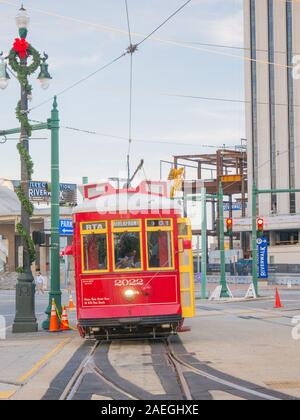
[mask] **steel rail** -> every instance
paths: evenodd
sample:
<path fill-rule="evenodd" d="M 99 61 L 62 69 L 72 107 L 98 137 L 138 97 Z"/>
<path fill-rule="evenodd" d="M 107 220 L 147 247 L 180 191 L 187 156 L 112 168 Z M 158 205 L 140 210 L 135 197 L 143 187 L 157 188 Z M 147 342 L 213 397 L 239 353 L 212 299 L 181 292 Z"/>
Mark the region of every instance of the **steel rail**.
<path fill-rule="evenodd" d="M 178 363 L 194 373 L 207 379 L 230 388 L 253 396 L 264 400 L 275 401 L 280 401 L 280 398 L 274 397 L 268 394 L 253 390 L 249 388 L 236 384 L 233 382 L 225 380 L 195 367 L 181 359 L 175 352 L 169 339 L 167 345 L 172 358 Z"/>

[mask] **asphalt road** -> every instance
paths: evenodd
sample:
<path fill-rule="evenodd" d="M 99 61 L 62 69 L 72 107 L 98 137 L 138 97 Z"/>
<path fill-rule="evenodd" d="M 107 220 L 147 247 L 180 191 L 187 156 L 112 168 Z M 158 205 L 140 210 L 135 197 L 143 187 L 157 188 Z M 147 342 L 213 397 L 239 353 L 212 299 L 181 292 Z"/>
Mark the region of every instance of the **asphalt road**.
<path fill-rule="evenodd" d="M 273 298 L 259 301 L 228 303 L 197 302 L 197 317 L 186 322 L 192 330 L 172 340 L 175 356 L 180 358 L 183 379 L 192 399 L 203 400 L 221 399 L 236 400 L 279 400 L 300 399 L 300 366 L 298 362 L 300 340 L 292 339 L 293 318 L 300 315 L 300 290 L 280 291 L 284 309 L 274 310 L 274 290 L 269 290 L 266 294 Z M 92 356 L 88 354 L 94 343 L 86 342 L 67 366 L 51 384 L 43 399 L 58 399 L 68 387 L 70 380 L 81 362 L 86 361 L 84 370 L 80 374 L 74 387 L 69 387 L 68 399 L 91 399 L 106 400 L 132 399 L 161 400 L 186 399 L 182 393 L 183 385 L 178 383 L 179 376 L 172 367 L 169 360 L 168 348 L 161 342 L 141 341 L 118 341 L 99 344 Z"/>
<path fill-rule="evenodd" d="M 60 367 L 56 366 L 56 374 L 46 379 L 43 370 L 32 380 L 41 381 L 44 391 L 38 398 L 51 399 L 60 399 L 66 389 L 70 390 L 68 399 L 94 399 L 98 400 L 139 399 L 159 400 L 187 399 L 182 390 L 186 388 L 192 399 L 206 400 L 213 399 L 245 400 L 260 399 L 300 399 L 300 339 L 293 337 L 294 321 L 300 317 L 300 290 L 280 290 L 283 309 L 274 309 L 274 289 L 268 289 L 263 292 L 267 300 L 224 303 L 201 301 L 197 300 L 197 314 L 194 319 L 186 321 L 186 325 L 191 327 L 191 331 L 180 334 L 179 338 L 173 338 L 172 343 L 175 356 L 180 359 L 179 371 L 167 348 L 163 342 L 135 341 L 116 341 L 109 343 L 100 343 L 91 357 L 87 357 L 95 344 L 93 341 L 76 341 L 76 347 L 72 349 L 72 354 L 65 350 L 65 358 Z M 8 327 L 12 324 L 14 317 L 14 292 L 0 291 L 0 314 L 6 317 Z M 48 302 L 48 296 L 36 296 L 36 312 L 40 321 L 44 319 L 44 311 Z M 63 340 L 62 336 L 42 336 L 34 338 L 41 341 L 41 355 L 51 340 Z M 83 361 L 87 361 L 75 388 L 67 386 Z M 11 352 L 15 352 L 19 347 L 15 347 L 15 341 L 20 337 L 9 337 L 13 342 L 3 342 L 4 350 L 12 345 Z M 29 381 L 27 395 L 34 395 L 34 386 Z M 29 342 L 23 337 L 24 348 L 30 353 Z M 28 371 L 34 364 L 33 359 L 27 368 Z M 33 349 L 38 348 L 32 338 Z M 57 358 L 53 358 L 52 364 L 57 363 Z M 62 300 L 67 301 L 66 294 Z M 49 365 L 51 373 L 53 368 Z M 184 381 L 179 383 L 179 378 Z"/>

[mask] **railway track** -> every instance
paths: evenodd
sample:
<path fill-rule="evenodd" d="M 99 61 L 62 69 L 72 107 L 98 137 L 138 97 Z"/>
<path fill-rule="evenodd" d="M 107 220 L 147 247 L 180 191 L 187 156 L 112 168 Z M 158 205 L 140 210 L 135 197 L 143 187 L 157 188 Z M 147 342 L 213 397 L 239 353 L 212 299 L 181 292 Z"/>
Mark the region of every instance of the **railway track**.
<path fill-rule="evenodd" d="M 258 399 L 274 401 L 281 399 L 267 393 L 246 387 L 232 381 L 224 379 L 224 375 L 218 375 L 209 373 L 189 363 L 176 353 L 172 344 L 171 340 L 165 340 L 163 343 L 167 360 L 172 368 L 182 395 L 178 395 L 178 399 L 189 401 L 194 400 L 193 393 L 185 374 L 192 373 L 211 383 L 215 384 L 229 390 L 227 391 L 234 396 L 234 391 L 248 397 L 245 399 Z M 84 379 L 85 375 L 93 373 L 103 385 L 103 382 L 111 392 L 117 393 L 123 399 L 135 401 L 142 399 L 142 396 L 132 394 L 124 384 L 120 384 L 117 379 L 113 380 L 98 367 L 95 362 L 94 357 L 102 342 L 96 342 L 69 381 L 59 400 L 71 400 L 75 399 L 77 393 L 80 392 L 80 388 Z M 149 342 L 150 346 L 154 342 Z M 95 394 L 98 394 L 95 389 Z"/>
<path fill-rule="evenodd" d="M 97 367 L 94 360 L 94 356 L 98 348 L 101 344 L 101 342 L 96 342 L 89 353 L 82 362 L 79 367 L 70 380 L 68 384 L 60 398 L 60 400 L 73 400 L 79 390 L 83 380 L 86 374 L 92 373 L 96 375 L 99 380 L 103 382 L 109 387 L 119 393 L 127 399 L 134 400 L 140 399 L 136 397 L 127 392 L 125 389 L 105 376 L 101 370 Z"/>
<path fill-rule="evenodd" d="M 188 391 L 191 395 L 191 392 L 183 374 L 183 369 L 188 372 L 192 372 L 197 375 L 208 380 L 216 383 L 223 386 L 228 387 L 231 391 L 235 390 L 249 395 L 249 397 L 272 401 L 279 401 L 280 399 L 269 394 L 261 392 L 242 386 L 230 381 L 224 379 L 215 375 L 210 374 L 201 369 L 197 368 L 189 363 L 188 363 L 175 353 L 172 344 L 169 339 L 166 343 L 168 354 L 170 358 L 176 367 L 176 369 L 180 369 L 185 382 L 182 382 L 184 393 L 186 392 L 186 386 L 188 387 Z"/>

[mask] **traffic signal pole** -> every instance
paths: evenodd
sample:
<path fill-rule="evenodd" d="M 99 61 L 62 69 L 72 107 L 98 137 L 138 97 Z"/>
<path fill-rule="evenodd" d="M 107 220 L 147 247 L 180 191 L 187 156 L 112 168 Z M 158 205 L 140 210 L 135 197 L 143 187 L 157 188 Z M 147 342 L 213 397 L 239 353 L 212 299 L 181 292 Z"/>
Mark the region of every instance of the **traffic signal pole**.
<path fill-rule="evenodd" d="M 201 190 L 201 211 L 202 217 L 201 238 L 202 242 L 201 253 L 201 295 L 202 299 L 207 299 L 207 211 L 206 207 L 207 193 L 206 188 L 203 187 Z"/>
<path fill-rule="evenodd" d="M 59 223 L 60 212 L 59 211 L 60 188 L 59 179 L 59 114 L 57 106 L 57 98 L 55 97 L 52 110 L 50 123 L 51 133 L 51 188 L 52 186 L 51 195 L 51 275 L 50 277 L 51 285 L 49 297 L 49 305 L 45 312 L 48 318 L 43 323 L 43 329 L 48 330 L 50 326 L 50 320 L 52 301 L 54 299 L 57 309 L 60 313 L 62 312 L 61 303 L 60 274 L 60 246 Z"/>
<path fill-rule="evenodd" d="M 258 258 L 257 245 L 257 228 L 256 224 L 257 216 L 257 189 L 255 184 L 253 184 L 252 193 L 252 271 L 253 285 L 255 289 L 256 295 L 259 296 L 258 283 L 258 266 L 257 262 Z"/>
<path fill-rule="evenodd" d="M 221 293 L 221 298 L 228 298 L 230 297 L 227 285 L 226 272 L 225 246 L 225 237 L 224 226 L 225 222 L 224 217 L 224 199 L 222 183 L 220 181 L 219 186 L 219 218 L 220 240 L 220 251 L 221 269 L 221 273 L 220 284 L 222 288 Z"/>
<path fill-rule="evenodd" d="M 259 296 L 258 283 L 258 265 L 257 238 L 257 197 L 261 194 L 270 194 L 293 193 L 299 193 L 300 189 L 264 189 L 258 190 L 255 184 L 253 184 L 252 193 L 252 260 L 253 258 L 252 270 L 253 284 L 255 288 L 257 296 Z"/>

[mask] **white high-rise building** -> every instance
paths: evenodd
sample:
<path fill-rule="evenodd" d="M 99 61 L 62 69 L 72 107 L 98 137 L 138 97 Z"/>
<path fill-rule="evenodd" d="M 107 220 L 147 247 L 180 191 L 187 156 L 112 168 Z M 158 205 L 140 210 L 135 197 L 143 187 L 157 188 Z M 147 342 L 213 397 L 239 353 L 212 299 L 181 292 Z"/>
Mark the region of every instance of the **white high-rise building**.
<path fill-rule="evenodd" d="M 248 149 L 249 209 L 251 209 L 251 195 L 253 179 L 259 189 L 291 189 L 300 188 L 300 80 L 294 77 L 297 73 L 294 62 L 300 54 L 300 2 L 288 0 L 244 0 L 245 50 L 246 60 L 245 65 L 246 105 L 246 126 Z M 270 262 L 277 264 L 300 264 L 300 247 L 299 243 L 300 229 L 300 193 L 264 195 L 259 196 L 259 215 L 264 217 L 266 226 L 270 239 Z"/>

